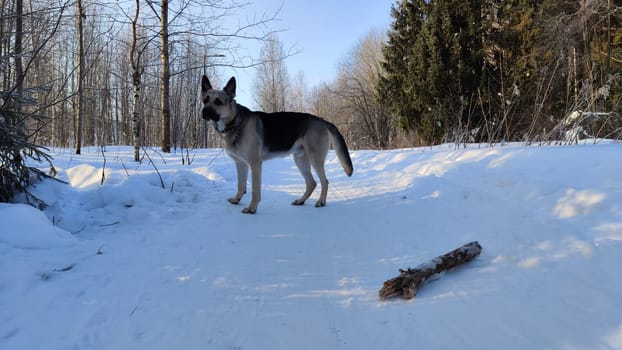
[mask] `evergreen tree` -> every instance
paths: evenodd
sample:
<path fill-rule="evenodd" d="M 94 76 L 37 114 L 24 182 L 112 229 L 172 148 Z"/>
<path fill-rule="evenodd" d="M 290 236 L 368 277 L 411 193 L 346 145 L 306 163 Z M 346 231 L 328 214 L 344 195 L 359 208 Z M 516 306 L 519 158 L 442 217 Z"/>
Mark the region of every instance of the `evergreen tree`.
<path fill-rule="evenodd" d="M 418 77 L 414 76 L 417 72 L 413 70 L 412 63 L 417 60 L 413 56 L 417 53 L 413 50 L 416 42 L 420 40 L 422 28 L 428 13 L 429 4 L 421 0 L 402 0 L 392 6 L 391 15 L 394 19 L 389 32 L 387 43 L 383 50 L 384 59 L 383 66 L 383 75 L 379 81 L 379 96 L 381 101 L 394 115 L 398 116 L 398 124 L 405 129 L 415 129 L 421 109 L 416 104 L 414 97 L 417 90 Z"/>
<path fill-rule="evenodd" d="M 484 57 L 483 85 L 479 95 L 484 113 L 484 121 L 480 132 L 482 137 L 488 140 L 514 140 L 522 138 L 522 133 L 530 128 L 531 117 L 534 111 L 534 94 L 538 91 L 537 66 L 537 59 L 538 55 L 535 50 L 535 43 L 540 30 L 536 25 L 538 5 L 542 1 L 524 0 L 487 0 L 483 6 L 483 47 Z"/>
<path fill-rule="evenodd" d="M 482 73 L 482 43 L 480 27 L 481 5 L 479 1 L 459 0 L 443 0 L 427 2 L 405 0 L 393 7 L 392 13 L 394 20 L 387 45 L 384 51 L 386 76 L 380 85 L 393 112 L 399 115 L 402 126 L 414 130 L 424 143 L 439 143 L 456 131 L 478 122 L 477 111 L 474 107 Z"/>

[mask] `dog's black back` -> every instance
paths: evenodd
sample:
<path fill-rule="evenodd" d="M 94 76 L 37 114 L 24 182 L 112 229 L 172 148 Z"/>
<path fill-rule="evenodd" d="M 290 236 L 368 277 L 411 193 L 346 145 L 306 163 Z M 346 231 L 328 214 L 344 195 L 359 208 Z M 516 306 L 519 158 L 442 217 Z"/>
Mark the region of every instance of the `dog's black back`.
<path fill-rule="evenodd" d="M 313 115 L 305 113 L 293 112 L 278 112 L 270 113 L 255 111 L 251 111 L 247 108 L 238 104 L 238 116 L 247 117 L 250 113 L 260 117 L 264 147 L 271 153 L 280 153 L 290 151 L 296 142 L 301 139 L 308 130 L 310 123 L 326 123 L 324 120 Z"/>

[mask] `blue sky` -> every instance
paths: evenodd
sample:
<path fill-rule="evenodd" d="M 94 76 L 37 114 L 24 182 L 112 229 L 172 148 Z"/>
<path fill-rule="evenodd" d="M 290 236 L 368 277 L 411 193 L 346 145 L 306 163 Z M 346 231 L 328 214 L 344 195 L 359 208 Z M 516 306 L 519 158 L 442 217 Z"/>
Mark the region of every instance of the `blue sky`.
<path fill-rule="evenodd" d="M 271 24 L 272 29 L 284 30 L 277 35 L 286 48 L 293 47 L 301 52 L 287 59 L 286 63 L 290 78 L 302 71 L 308 85 L 313 86 L 321 82 L 330 81 L 334 78 L 339 63 L 362 37 L 372 29 L 387 30 L 391 22 L 390 9 L 395 0 L 356 1 L 352 0 L 337 1 L 319 0 L 310 2 L 279 0 L 256 0 L 241 14 L 241 18 L 251 18 L 255 15 L 260 16 L 264 13 L 272 13 L 280 7 L 279 20 Z M 238 83 L 237 102 L 255 108 L 252 92 L 253 81 L 255 77 L 255 69 L 221 71 L 222 79 L 226 81 L 231 75 L 235 75 Z M 261 45 L 254 47 L 247 47 L 251 54 L 258 55 Z"/>

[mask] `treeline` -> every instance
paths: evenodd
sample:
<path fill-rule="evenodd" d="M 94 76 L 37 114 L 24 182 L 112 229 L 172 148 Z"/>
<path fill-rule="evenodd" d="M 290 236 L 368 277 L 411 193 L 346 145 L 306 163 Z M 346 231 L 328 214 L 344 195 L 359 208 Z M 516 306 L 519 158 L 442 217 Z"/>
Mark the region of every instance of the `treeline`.
<path fill-rule="evenodd" d="M 270 25 L 276 14 L 259 15 L 247 21 L 235 16 L 245 5 L 223 0 L 141 1 L 69 0 L 54 1 L 46 0 L 8 0 L 0 2 L 0 110 L 4 119 L 12 112 L 11 123 L 22 127 L 36 144 L 78 148 L 82 145 L 133 144 L 133 103 L 137 105 L 139 116 L 137 123 L 142 145 L 159 146 L 167 143 L 162 140 L 165 128 L 170 136 L 169 147 L 206 147 L 208 138 L 199 116 L 197 95 L 199 79 L 202 73 L 210 74 L 216 81 L 220 67 L 250 68 L 261 62 L 243 53 L 238 55 L 238 48 L 252 41 L 263 41 L 273 30 Z M 139 84 L 135 102 L 135 84 Z"/>
<path fill-rule="evenodd" d="M 112 144 L 134 145 L 137 150 L 144 146 L 160 146 L 163 152 L 182 147 L 190 148 L 216 146 L 198 112 L 198 84 L 201 74 L 209 74 L 216 81 L 220 67 L 249 68 L 262 62 L 237 49 L 254 41 L 264 41 L 274 30 L 271 25 L 277 13 L 260 15 L 247 20 L 236 17 L 246 4 L 225 0 L 138 1 L 73 0 L 2 0 L 0 4 L 0 202 L 8 200 L 15 192 L 25 189 L 34 170 L 26 165 L 26 158 L 47 159 L 43 146 L 73 147 L 78 154 L 83 145 L 105 146 Z"/>
<path fill-rule="evenodd" d="M 446 0 L 440 1 L 400 0 L 391 9 L 393 21 L 379 55 L 372 34 L 361 41 L 341 67 L 339 77 L 325 89 L 333 94 L 334 105 L 325 109 L 340 112 L 328 118 L 340 118 L 353 145 L 382 148 L 409 145 L 426 145 L 450 142 L 454 143 L 519 141 L 524 142 L 575 142 L 582 137 L 622 139 L 622 4 L 609 0 Z"/>
<path fill-rule="evenodd" d="M 276 17 L 267 15 L 232 28 L 227 25 L 241 6 L 225 0 L 196 1 L 188 0 L 170 2 L 107 2 L 100 0 L 33 1 L 9 0 L 0 2 L 0 77 L 0 108 L 6 121 L 10 109 L 21 116 L 11 123 L 20 126 L 33 143 L 77 148 L 81 145 L 134 144 L 136 131 L 143 146 L 204 147 L 216 145 L 198 114 L 197 92 L 193 88 L 202 72 L 217 77 L 220 67 L 257 67 L 259 71 L 276 70 L 287 83 L 275 86 L 288 96 L 270 106 L 310 111 L 340 124 L 356 148 L 384 148 L 452 142 L 479 142 L 557 140 L 570 136 L 620 138 L 622 124 L 620 114 L 622 90 L 622 4 L 612 0 L 446 0 L 442 1 L 400 0 L 390 9 L 393 20 L 391 28 L 374 30 L 360 40 L 341 63 L 336 80 L 309 89 L 301 72 L 292 79 L 274 67 L 292 52 L 274 51 L 274 38 L 270 23 Z M 266 48 L 258 58 L 240 57 L 235 49 L 244 45 L 244 40 L 264 40 Z M 168 19 L 163 23 L 163 4 L 167 7 Z M 256 85 L 257 96 L 262 93 L 261 84 Z M 258 107 L 268 105 L 257 98 Z"/>
<path fill-rule="evenodd" d="M 28 172 L 24 157 L 46 157 L 38 145 L 73 147 L 78 154 L 82 145 L 130 144 L 138 151 L 141 146 L 160 146 L 162 150 L 218 146 L 217 139 L 199 116 L 198 79 L 205 72 L 217 81 L 222 67 L 257 68 L 256 103 L 264 109 L 291 109 L 308 111 L 338 123 L 352 148 L 387 148 L 455 142 L 572 142 L 581 137 L 622 139 L 622 4 L 615 0 L 399 0 L 391 7 L 392 27 L 373 31 L 361 39 L 341 62 L 335 80 L 309 88 L 302 72 L 291 79 L 282 68 L 288 55 L 278 43 L 272 24 L 277 14 L 258 16 L 246 22 L 236 16 L 243 5 L 227 0 L 205 0 L 110 2 L 103 0 L 5 0 L 0 2 L 0 201 L 25 184 Z M 265 42 L 265 47 L 255 59 L 242 50 L 251 41 Z M 269 85 L 278 86 L 276 93 L 263 90 Z M 282 85 L 275 84 L 274 78 L 284 80 Z"/>
<path fill-rule="evenodd" d="M 534 1 L 514 0 L 492 1 L 453 0 L 449 1 L 403 1 L 393 7 L 394 20 L 384 52 L 386 73 L 379 87 L 391 111 L 397 115 L 399 124 L 414 132 L 421 143 L 436 143 L 446 141 L 475 142 L 557 140 L 571 136 L 618 138 L 622 135 L 621 109 L 622 105 L 622 7 L 610 0 L 554 0 Z"/>

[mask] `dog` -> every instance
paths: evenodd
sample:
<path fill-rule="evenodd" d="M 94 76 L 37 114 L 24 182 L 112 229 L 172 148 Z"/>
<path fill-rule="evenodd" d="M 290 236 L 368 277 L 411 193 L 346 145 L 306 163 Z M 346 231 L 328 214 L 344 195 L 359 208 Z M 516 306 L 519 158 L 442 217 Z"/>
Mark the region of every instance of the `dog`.
<path fill-rule="evenodd" d="M 329 183 L 326 177 L 324 165 L 331 144 L 345 172 L 350 177 L 353 172 L 353 166 L 345 140 L 334 124 L 311 114 L 292 112 L 281 112 L 269 113 L 253 111 L 235 102 L 236 80 L 233 76 L 222 90 L 213 89 L 208 77 L 203 75 L 201 83 L 202 118 L 209 121 L 224 140 L 224 149 L 227 155 L 234 160 L 237 172 L 237 193 L 227 200 L 233 204 L 238 204 L 246 192 L 249 166 L 251 171 L 252 187 L 252 194 L 249 206 L 243 209 L 242 213 L 255 214 L 261 198 L 262 161 L 292 154 L 296 164 L 305 181 L 306 189 L 302 196 L 291 203 L 293 205 L 303 205 L 313 192 L 317 184 L 311 172 L 312 166 L 321 182 L 321 192 L 315 207 L 322 207 L 326 205 L 327 192 Z"/>

